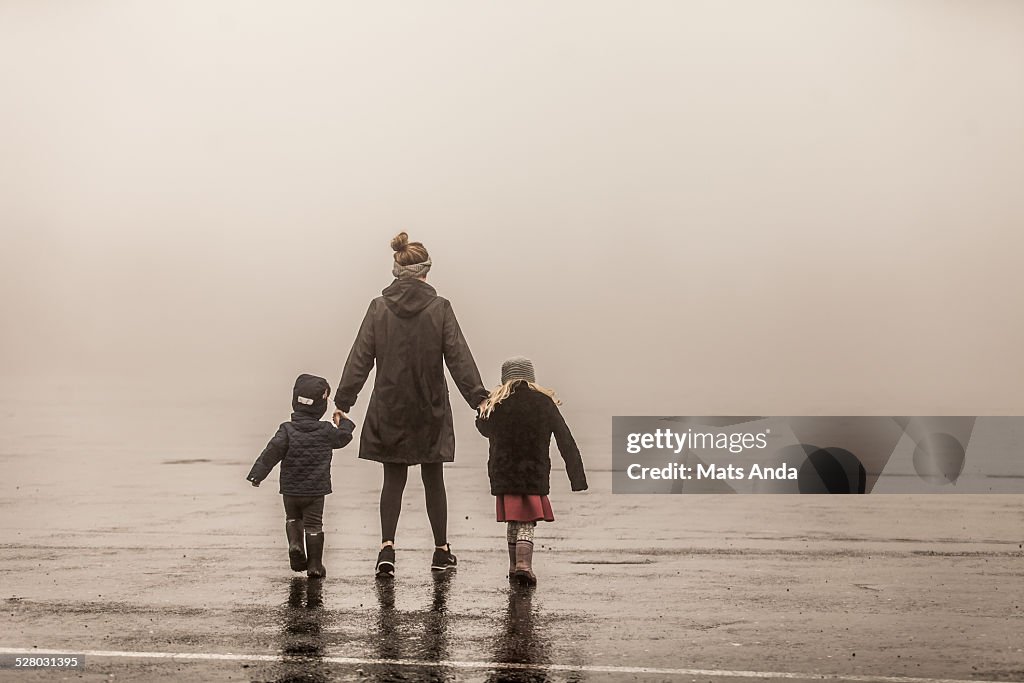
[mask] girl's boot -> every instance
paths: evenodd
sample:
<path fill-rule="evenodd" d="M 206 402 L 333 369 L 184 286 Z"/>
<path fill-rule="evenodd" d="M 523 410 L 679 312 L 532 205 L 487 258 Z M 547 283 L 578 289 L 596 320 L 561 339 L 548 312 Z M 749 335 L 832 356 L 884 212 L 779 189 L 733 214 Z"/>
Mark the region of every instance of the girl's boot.
<path fill-rule="evenodd" d="M 512 581 L 515 576 L 517 553 L 516 547 L 516 542 L 508 542 L 509 563 L 508 578 Z"/>
<path fill-rule="evenodd" d="M 286 523 L 286 531 L 289 547 L 289 557 L 291 570 L 296 572 L 306 570 L 307 566 L 307 561 L 304 544 L 304 529 L 302 520 L 288 520 Z"/>
<path fill-rule="evenodd" d="M 324 534 L 322 531 L 317 533 L 306 533 L 307 561 L 307 576 L 313 578 L 318 578 L 326 576 L 326 570 L 322 563 L 323 552 L 324 548 Z"/>
<path fill-rule="evenodd" d="M 530 586 L 535 586 L 537 583 L 537 579 L 532 569 L 532 563 L 534 546 L 532 541 L 518 540 L 516 544 L 516 550 L 515 577 L 521 585 Z"/>

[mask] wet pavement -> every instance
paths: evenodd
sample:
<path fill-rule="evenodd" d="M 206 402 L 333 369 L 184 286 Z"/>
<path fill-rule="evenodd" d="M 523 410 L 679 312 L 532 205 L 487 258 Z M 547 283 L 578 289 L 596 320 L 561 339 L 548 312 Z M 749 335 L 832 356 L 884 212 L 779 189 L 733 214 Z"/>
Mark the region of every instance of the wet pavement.
<path fill-rule="evenodd" d="M 396 579 L 382 583 L 372 577 L 377 547 L 378 466 L 339 453 L 325 515 L 327 579 L 309 580 L 288 570 L 283 513 L 274 475 L 258 490 L 243 481 L 252 458 L 227 441 L 189 450 L 166 442 L 143 451 L 113 443 L 70 450 L 40 438 L 36 458 L 28 459 L 14 446 L 0 451 L 0 462 L 11 475 L 0 491 L 0 647 L 110 652 L 118 656 L 88 656 L 82 672 L 0 672 L 0 680 L 471 681 L 755 680 L 781 673 L 802 681 L 828 676 L 893 676 L 971 680 L 1024 680 L 1024 496 L 612 496 L 610 472 L 592 455 L 589 493 L 570 495 L 563 472 L 553 472 L 552 495 L 557 521 L 537 527 L 536 590 L 509 586 L 503 525 L 495 523 L 479 444 L 462 444 L 458 464 L 447 469 L 452 546 L 459 559 L 458 572 L 437 575 L 430 572 L 431 543 L 418 479 L 410 476 L 399 532 Z M 223 659 L 158 659 L 131 653 L 198 653 Z M 602 443 L 581 441 L 585 453 L 596 453 Z"/>

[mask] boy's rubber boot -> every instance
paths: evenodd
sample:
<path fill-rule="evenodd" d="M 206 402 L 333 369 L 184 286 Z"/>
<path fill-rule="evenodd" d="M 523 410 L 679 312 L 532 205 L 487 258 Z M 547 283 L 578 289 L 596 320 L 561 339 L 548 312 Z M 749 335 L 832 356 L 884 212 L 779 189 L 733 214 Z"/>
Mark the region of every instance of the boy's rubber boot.
<path fill-rule="evenodd" d="M 321 578 L 326 576 L 326 570 L 322 562 L 324 546 L 324 532 L 306 533 L 305 537 L 307 552 L 307 576 L 311 578 Z"/>
<path fill-rule="evenodd" d="M 531 541 L 519 540 L 516 544 L 515 578 L 521 585 L 528 586 L 535 586 L 537 583 L 537 579 L 532 569 L 532 563 L 534 546 Z"/>
<path fill-rule="evenodd" d="M 516 562 L 516 542 L 508 542 L 509 564 L 508 579 L 513 580 L 515 576 Z"/>
<path fill-rule="evenodd" d="M 288 520 L 286 523 L 286 533 L 289 545 L 289 558 L 291 570 L 297 572 L 307 570 L 307 561 L 304 543 L 304 529 L 302 520 Z"/>

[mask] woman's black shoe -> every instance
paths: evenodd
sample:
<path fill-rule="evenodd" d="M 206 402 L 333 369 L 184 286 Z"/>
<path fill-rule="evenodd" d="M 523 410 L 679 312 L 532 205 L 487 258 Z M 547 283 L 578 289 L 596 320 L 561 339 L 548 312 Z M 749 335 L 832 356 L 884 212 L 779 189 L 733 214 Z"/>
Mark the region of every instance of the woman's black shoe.
<path fill-rule="evenodd" d="M 383 577 L 394 576 L 395 570 L 395 552 L 394 547 L 389 545 L 381 549 L 378 555 L 376 566 L 376 576 Z"/>
<path fill-rule="evenodd" d="M 431 571 L 445 571 L 451 569 L 455 569 L 457 565 L 457 558 L 450 551 L 450 545 L 447 551 L 440 548 L 435 548 L 432 560 L 431 567 Z"/>

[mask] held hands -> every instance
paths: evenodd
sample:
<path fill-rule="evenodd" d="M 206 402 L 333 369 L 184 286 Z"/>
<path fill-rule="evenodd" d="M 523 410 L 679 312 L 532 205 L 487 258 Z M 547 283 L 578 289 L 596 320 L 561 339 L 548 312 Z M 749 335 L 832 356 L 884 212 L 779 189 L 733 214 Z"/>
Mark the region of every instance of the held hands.
<path fill-rule="evenodd" d="M 258 487 L 260 486 L 260 482 L 255 480 L 250 480 L 252 486 L 254 487 Z"/>
<path fill-rule="evenodd" d="M 349 419 L 348 415 L 344 412 L 339 409 L 334 411 L 332 416 L 332 420 L 335 426 L 339 426 L 342 419 Z"/>

